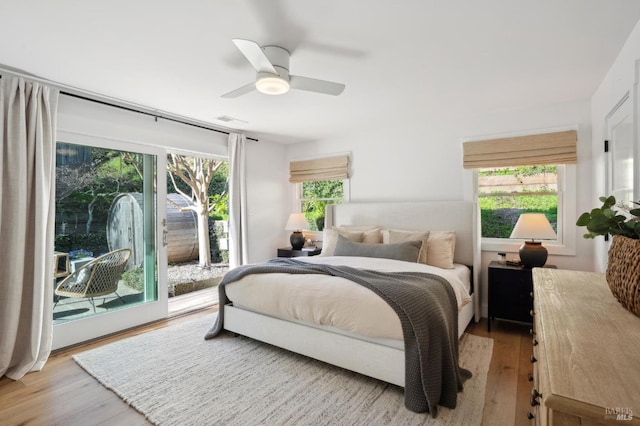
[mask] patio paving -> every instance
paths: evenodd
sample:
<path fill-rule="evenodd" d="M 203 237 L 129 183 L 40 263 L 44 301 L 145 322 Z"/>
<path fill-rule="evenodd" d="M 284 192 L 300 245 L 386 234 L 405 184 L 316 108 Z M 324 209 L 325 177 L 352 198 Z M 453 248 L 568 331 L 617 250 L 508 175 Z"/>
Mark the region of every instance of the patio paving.
<path fill-rule="evenodd" d="M 118 293 L 124 300 L 124 305 L 115 293 L 102 297 L 94 298 L 96 310 L 95 314 L 92 305 L 88 299 L 83 299 L 67 298 L 61 297 L 53 312 L 53 316 L 54 324 L 79 319 L 109 311 L 119 309 L 143 302 L 143 293 L 132 289 L 119 282 Z M 173 297 L 169 297 L 168 302 L 168 310 L 169 316 L 178 315 L 193 310 L 204 308 L 218 303 L 218 291 L 217 286 L 215 286 Z"/>
<path fill-rule="evenodd" d="M 125 303 L 114 293 L 104 296 L 94 298 L 95 308 L 95 314 L 89 299 L 61 297 L 53 311 L 53 316 L 54 324 L 56 323 L 78 319 L 133 305 L 143 302 L 143 293 L 127 286 L 120 280 L 117 292 Z M 51 303 L 55 303 L 55 296 Z"/>

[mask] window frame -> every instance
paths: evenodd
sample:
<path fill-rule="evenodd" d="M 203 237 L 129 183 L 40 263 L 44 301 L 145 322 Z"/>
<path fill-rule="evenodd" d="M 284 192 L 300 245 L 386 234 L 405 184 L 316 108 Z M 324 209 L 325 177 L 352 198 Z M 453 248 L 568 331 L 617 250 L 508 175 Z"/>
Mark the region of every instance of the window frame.
<path fill-rule="evenodd" d="M 575 224 L 576 216 L 576 164 L 557 164 L 558 168 L 558 187 L 557 191 L 558 199 L 558 205 L 557 240 L 553 241 L 545 241 L 544 246 L 548 251 L 550 255 L 575 255 L 576 251 L 576 228 Z M 510 252 L 517 252 L 524 241 L 523 239 L 493 238 L 489 238 L 481 237 L 481 251 Z M 479 179 L 478 169 L 473 169 L 473 181 L 474 199 L 479 205 L 479 193 L 478 189 Z M 479 226 L 481 226 L 481 219 L 479 214 L 478 216 Z"/>
<path fill-rule="evenodd" d="M 302 202 L 309 200 L 337 200 L 337 198 L 303 198 L 303 182 L 294 184 L 293 195 L 293 205 L 295 206 L 292 212 L 295 213 L 302 213 Z M 350 178 L 342 179 L 343 185 L 343 196 L 341 200 L 343 202 L 350 202 Z M 313 231 L 308 229 L 304 229 L 305 233 L 316 234 L 322 235 L 322 231 Z M 339 178 L 334 180 L 340 180 Z"/>

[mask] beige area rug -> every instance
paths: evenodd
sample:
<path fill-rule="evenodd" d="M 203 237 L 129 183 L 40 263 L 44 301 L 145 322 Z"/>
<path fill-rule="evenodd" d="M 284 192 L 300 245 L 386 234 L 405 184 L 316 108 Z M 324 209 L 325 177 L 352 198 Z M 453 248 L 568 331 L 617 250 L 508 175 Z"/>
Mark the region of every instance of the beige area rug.
<path fill-rule="evenodd" d="M 154 423 L 164 425 L 331 425 L 335 424 L 398 425 L 479 425 L 482 419 L 486 383 L 493 345 L 493 339 L 464 334 L 460 347 L 460 364 L 473 372 L 473 377 L 465 383 L 464 391 L 458 394 L 458 406 L 454 411 L 440 406 L 437 418 L 433 419 L 427 414 L 413 413 L 404 407 L 402 388 L 392 385 L 243 337 L 234 337 L 228 333 L 206 342 L 202 337 L 213 323 L 216 314 L 212 314 L 116 342 L 99 348 L 75 355 L 75 361 L 105 386 L 110 389 Z"/>

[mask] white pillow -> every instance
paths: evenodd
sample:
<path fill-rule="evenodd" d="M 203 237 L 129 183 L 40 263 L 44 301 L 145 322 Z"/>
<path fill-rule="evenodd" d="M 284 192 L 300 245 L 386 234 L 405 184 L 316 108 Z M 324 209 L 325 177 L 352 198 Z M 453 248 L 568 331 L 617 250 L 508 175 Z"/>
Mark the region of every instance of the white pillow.
<path fill-rule="evenodd" d="M 93 265 L 89 265 L 82 268 L 74 274 L 76 275 L 64 284 L 63 289 L 68 289 L 72 291 L 81 291 L 85 288 L 88 281 L 91 276 Z"/>
<path fill-rule="evenodd" d="M 392 244 L 404 242 L 409 241 L 416 241 L 426 239 L 429 237 L 430 231 L 417 231 L 394 229 L 388 229 L 383 231 L 383 239 L 384 243 Z"/>
<path fill-rule="evenodd" d="M 382 230 L 383 242 L 387 244 L 395 244 L 410 241 L 421 241 L 422 243 L 417 260 L 418 263 L 427 264 L 427 241 L 431 231 L 416 231 L 397 229 Z"/>
<path fill-rule="evenodd" d="M 76 284 L 86 284 L 86 283 L 89 279 L 90 278 L 93 266 L 91 265 L 81 269 L 78 273 L 76 280 L 75 279 Z"/>
<path fill-rule="evenodd" d="M 351 242 L 362 242 L 363 238 L 363 232 L 356 232 L 340 231 L 334 228 L 325 228 L 323 231 L 322 250 L 319 256 L 332 256 L 335 250 L 336 244 L 337 244 L 338 236 L 341 235 Z"/>
<path fill-rule="evenodd" d="M 363 238 L 361 242 L 366 243 L 382 243 L 382 238 L 381 231 L 380 227 L 373 225 L 342 225 L 333 228 L 340 231 L 353 232 L 363 232 Z"/>
<path fill-rule="evenodd" d="M 446 269 L 450 269 L 454 268 L 453 261 L 455 249 L 455 231 L 431 231 L 427 240 L 426 260 L 426 264 L 437 267 Z"/>

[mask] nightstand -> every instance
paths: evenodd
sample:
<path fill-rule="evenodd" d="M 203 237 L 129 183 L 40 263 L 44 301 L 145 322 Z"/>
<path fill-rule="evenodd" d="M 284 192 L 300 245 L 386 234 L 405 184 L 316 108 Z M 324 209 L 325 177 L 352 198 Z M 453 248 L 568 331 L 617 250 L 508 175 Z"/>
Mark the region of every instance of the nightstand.
<path fill-rule="evenodd" d="M 295 257 L 302 257 L 319 255 L 321 253 L 321 249 L 316 249 L 312 251 L 302 250 L 294 250 L 290 247 L 288 248 L 278 248 L 277 253 L 277 257 L 288 257 L 286 258 Z"/>
<path fill-rule="evenodd" d="M 519 266 L 507 265 L 501 262 L 493 261 L 488 265 L 488 312 L 487 331 L 490 332 L 491 322 L 492 319 L 501 319 L 532 324 L 532 319 L 531 312 L 533 308 L 533 290 L 532 269 Z M 557 268 L 553 265 L 545 265 L 544 268 Z"/>

